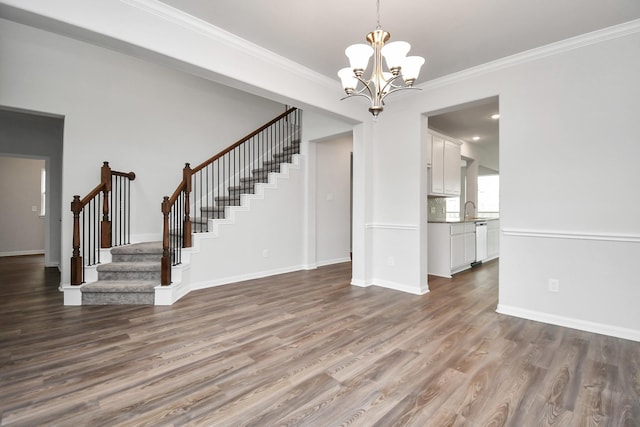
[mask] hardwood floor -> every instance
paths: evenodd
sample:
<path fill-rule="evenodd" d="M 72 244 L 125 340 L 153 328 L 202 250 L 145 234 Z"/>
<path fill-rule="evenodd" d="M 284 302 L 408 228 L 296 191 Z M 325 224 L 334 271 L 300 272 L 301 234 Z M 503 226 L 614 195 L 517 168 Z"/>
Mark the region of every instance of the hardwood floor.
<path fill-rule="evenodd" d="M 380 288 L 350 287 L 350 263 L 193 292 L 171 307 L 135 306 L 62 307 L 57 271 L 43 268 L 42 257 L 0 258 L 0 424 L 27 426 L 199 425 L 212 426 L 640 426 L 640 343 L 543 324 L 496 314 L 498 264 L 493 262 L 450 279 L 433 278 L 428 295 L 415 296 Z"/>

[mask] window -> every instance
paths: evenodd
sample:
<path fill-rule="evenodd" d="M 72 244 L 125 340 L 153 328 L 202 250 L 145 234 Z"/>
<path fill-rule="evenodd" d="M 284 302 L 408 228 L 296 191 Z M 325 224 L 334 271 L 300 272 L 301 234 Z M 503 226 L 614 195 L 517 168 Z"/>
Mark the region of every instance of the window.
<path fill-rule="evenodd" d="M 446 219 L 453 220 L 460 219 L 460 197 L 450 197 L 446 199 Z"/>
<path fill-rule="evenodd" d="M 499 175 L 486 175 L 482 176 L 478 176 L 478 217 L 499 217 Z"/>
<path fill-rule="evenodd" d="M 40 185 L 41 195 L 40 204 L 41 202 L 40 209 L 40 216 L 45 216 L 46 212 L 46 169 L 42 167 L 41 172 L 41 181 Z"/>

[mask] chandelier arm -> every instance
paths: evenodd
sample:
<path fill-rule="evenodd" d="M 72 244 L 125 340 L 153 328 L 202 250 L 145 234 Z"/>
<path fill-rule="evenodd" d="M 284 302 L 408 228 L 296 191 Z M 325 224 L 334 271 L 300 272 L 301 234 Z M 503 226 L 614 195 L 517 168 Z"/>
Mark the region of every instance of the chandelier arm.
<path fill-rule="evenodd" d="M 420 91 L 423 89 L 416 87 L 410 87 L 394 86 L 394 88 L 389 91 L 381 97 L 381 100 L 384 100 L 389 94 L 397 92 L 403 90 L 416 90 Z"/>
<path fill-rule="evenodd" d="M 346 99 L 351 98 L 358 96 L 364 97 L 368 99 L 370 103 L 372 100 L 370 96 L 365 93 L 362 93 L 362 91 L 359 92 L 355 92 L 340 99 L 341 101 Z"/>
<path fill-rule="evenodd" d="M 369 94 L 370 95 L 364 95 L 362 96 L 367 96 L 371 101 L 375 97 L 375 93 L 372 91 L 371 86 L 372 80 L 365 81 L 364 79 L 358 76 L 355 77 L 363 84 L 363 88 L 359 91 L 357 91 L 357 94 L 361 94 L 364 92 L 365 88 Z"/>
<path fill-rule="evenodd" d="M 384 93 L 388 86 L 390 89 L 391 87 L 390 92 L 396 88 L 402 88 L 402 86 L 396 85 L 392 83 L 400 77 L 402 76 L 398 75 L 394 77 L 385 82 L 385 85 L 380 89 L 380 93 L 385 94 Z M 383 99 L 384 97 L 384 95 L 383 94 Z"/>

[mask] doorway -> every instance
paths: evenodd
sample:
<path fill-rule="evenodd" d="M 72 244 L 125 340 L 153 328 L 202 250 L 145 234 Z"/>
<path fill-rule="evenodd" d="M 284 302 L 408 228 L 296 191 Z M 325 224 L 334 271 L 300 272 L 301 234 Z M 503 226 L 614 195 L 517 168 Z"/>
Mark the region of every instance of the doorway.
<path fill-rule="evenodd" d="M 64 120 L 62 116 L 0 106 L 0 156 L 7 158 L 14 158 L 43 161 L 45 166 L 45 186 L 43 194 L 39 194 L 38 200 L 31 200 L 27 205 L 27 215 L 32 214 L 34 205 L 39 211 L 37 216 L 42 216 L 44 231 L 44 261 L 46 267 L 60 267 L 61 259 L 62 184 L 62 159 Z M 3 194 L 3 204 L 15 204 L 14 194 Z M 21 184 L 12 181 L 11 182 L 16 191 L 20 189 Z M 37 178 L 38 188 L 42 178 L 40 171 Z M 24 207 L 19 211 L 24 215 Z"/>

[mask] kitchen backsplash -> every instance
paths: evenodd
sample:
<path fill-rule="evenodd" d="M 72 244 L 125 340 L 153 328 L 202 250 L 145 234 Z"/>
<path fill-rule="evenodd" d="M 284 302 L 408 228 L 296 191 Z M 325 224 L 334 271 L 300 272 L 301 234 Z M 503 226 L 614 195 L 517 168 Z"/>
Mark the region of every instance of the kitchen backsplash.
<path fill-rule="evenodd" d="M 442 197 L 437 197 L 433 198 L 431 197 L 427 199 L 428 201 L 428 220 L 437 221 L 446 219 L 446 198 Z"/>

